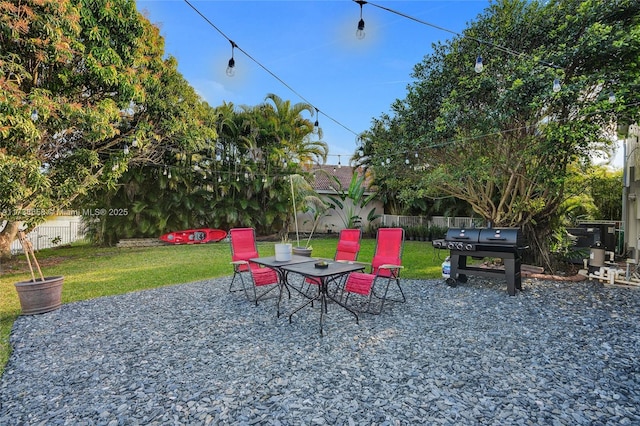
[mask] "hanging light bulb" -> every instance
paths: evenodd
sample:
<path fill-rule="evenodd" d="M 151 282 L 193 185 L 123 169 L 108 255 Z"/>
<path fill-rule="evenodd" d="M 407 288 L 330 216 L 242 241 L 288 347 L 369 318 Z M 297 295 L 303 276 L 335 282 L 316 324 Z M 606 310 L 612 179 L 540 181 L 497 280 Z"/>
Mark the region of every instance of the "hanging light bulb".
<path fill-rule="evenodd" d="M 165 167 L 163 171 L 163 175 L 166 176 L 167 174 L 167 168 Z"/>
<path fill-rule="evenodd" d="M 612 91 L 610 91 L 608 99 L 610 103 L 615 103 L 616 101 L 616 97 L 614 92 Z"/>
<path fill-rule="evenodd" d="M 357 0 L 359 1 L 355 1 L 360 5 L 360 19 L 357 26 L 356 37 L 356 38 L 360 40 L 364 39 L 366 34 L 365 34 L 364 30 L 365 26 L 365 23 L 362 17 L 362 11 L 363 5 L 367 2 L 363 0 Z"/>
<path fill-rule="evenodd" d="M 561 84 L 559 79 L 557 78 L 555 78 L 553 84 L 553 91 L 554 93 L 558 93 L 561 89 Z"/>
<path fill-rule="evenodd" d="M 112 167 L 112 171 L 114 171 L 118 170 L 119 166 L 119 164 L 118 163 L 114 163 Z"/>
<path fill-rule="evenodd" d="M 316 134 L 318 134 L 319 130 L 319 122 L 318 120 L 319 112 L 318 108 L 315 108 L 316 114 L 316 119 L 314 123 L 313 133 Z"/>
<path fill-rule="evenodd" d="M 407 157 L 405 160 L 405 164 L 409 165 L 410 163 L 410 161 Z"/>
<path fill-rule="evenodd" d="M 218 176 L 217 182 L 220 183 L 222 182 L 222 180 L 220 176 Z"/>
<path fill-rule="evenodd" d="M 415 152 L 414 155 L 415 158 L 418 158 L 419 157 L 418 152 Z"/>
<path fill-rule="evenodd" d="M 246 171 L 244 174 L 244 178 L 247 179 L 249 178 L 249 175 Z"/>
<path fill-rule="evenodd" d="M 390 158 L 386 158 L 386 164 L 390 164 Z"/>
<path fill-rule="evenodd" d="M 37 109 L 34 108 L 31 113 L 30 118 L 33 122 L 37 121 L 39 117 Z"/>
<path fill-rule="evenodd" d="M 172 176 L 171 171 L 169 168 L 167 176 L 169 180 L 170 179 L 172 178 Z"/>
<path fill-rule="evenodd" d="M 342 167 L 340 159 L 340 155 L 338 155 L 338 168 L 340 169 Z"/>
<path fill-rule="evenodd" d="M 474 69 L 476 73 L 480 73 L 482 72 L 484 68 L 483 61 L 482 57 L 479 55 L 476 60 Z"/>
<path fill-rule="evenodd" d="M 137 138 L 134 138 L 132 142 L 132 147 L 137 148 L 138 146 L 138 142 Z"/>
<path fill-rule="evenodd" d="M 228 66 L 226 70 L 226 75 L 232 78 L 235 74 L 235 67 L 234 50 L 237 46 L 234 41 L 229 40 L 231 44 L 232 49 L 231 53 L 231 57 L 228 62 Z"/>
<path fill-rule="evenodd" d="M 129 152 L 129 148 L 127 144 L 125 144 L 123 148 L 123 151 L 124 155 L 128 155 L 130 151 Z"/>

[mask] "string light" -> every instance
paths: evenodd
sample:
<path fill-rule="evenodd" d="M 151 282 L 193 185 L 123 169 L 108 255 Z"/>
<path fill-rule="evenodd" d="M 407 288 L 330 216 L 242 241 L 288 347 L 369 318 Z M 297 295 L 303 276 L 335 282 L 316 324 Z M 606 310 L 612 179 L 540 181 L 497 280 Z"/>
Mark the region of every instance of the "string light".
<path fill-rule="evenodd" d="M 367 3 L 366 1 L 362 0 L 355 0 L 360 6 L 360 19 L 357 26 L 356 37 L 356 38 L 360 40 L 364 39 L 366 34 L 364 33 L 365 24 L 362 13 L 363 13 L 363 5 Z"/>
<path fill-rule="evenodd" d="M 614 103 L 616 102 L 616 96 L 614 92 L 610 90 L 608 98 L 609 102 L 613 104 Z"/>
<path fill-rule="evenodd" d="M 313 132 L 314 134 L 318 134 L 319 132 L 319 112 L 318 108 L 315 108 L 316 114 L 316 119 L 314 123 L 314 127 Z"/>
<path fill-rule="evenodd" d="M 484 68 L 483 61 L 482 57 L 479 55 L 476 60 L 475 64 L 474 69 L 476 73 L 480 73 L 482 72 Z"/>
<path fill-rule="evenodd" d="M 123 151 L 124 155 L 128 155 L 130 151 L 129 152 L 129 148 L 127 144 L 125 144 L 123 148 Z"/>
<path fill-rule="evenodd" d="M 234 49 L 238 46 L 231 40 L 228 41 L 231 43 L 231 57 L 228 62 L 228 65 L 226 71 L 226 75 L 232 78 L 235 74 L 235 68 Z"/>
<path fill-rule="evenodd" d="M 554 93 L 558 93 L 561 89 L 561 84 L 559 79 L 557 78 L 555 78 L 553 84 L 553 91 Z"/>
<path fill-rule="evenodd" d="M 134 137 L 133 141 L 132 142 L 132 147 L 137 148 L 138 146 L 138 142 L 137 138 Z"/>
<path fill-rule="evenodd" d="M 183 1 L 190 7 L 214 29 L 232 44 L 232 57 L 228 65 L 233 65 L 232 69 L 235 69 L 235 60 L 233 60 L 233 51 L 236 49 L 243 53 L 246 57 L 252 61 L 297 96 L 305 102 L 313 106 L 313 104 L 288 84 L 269 69 L 250 55 L 249 53 L 236 44 L 223 32 L 188 0 Z M 323 112 L 323 115 L 330 120 L 347 131 L 357 136 L 358 134 L 333 117 Z"/>
<path fill-rule="evenodd" d="M 34 108 L 31 113 L 30 118 L 33 122 L 35 122 L 37 121 L 39 117 L 37 109 Z"/>

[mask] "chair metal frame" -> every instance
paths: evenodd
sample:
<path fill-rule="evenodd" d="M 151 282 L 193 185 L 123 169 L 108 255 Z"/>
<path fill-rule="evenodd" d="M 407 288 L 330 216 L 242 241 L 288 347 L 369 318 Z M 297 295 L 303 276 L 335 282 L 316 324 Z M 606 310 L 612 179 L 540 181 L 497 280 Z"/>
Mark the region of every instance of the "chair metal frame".
<path fill-rule="evenodd" d="M 257 248 L 254 228 L 234 228 L 229 231 L 232 262 L 234 273 L 229 288 L 229 292 L 244 291 L 246 299 L 258 305 L 258 301 L 273 290 L 281 287 L 277 272 L 270 268 L 262 267 L 255 263 L 249 261 L 249 259 L 259 257 Z M 239 253 L 235 250 L 234 243 L 234 234 L 238 235 L 243 234 L 247 234 L 251 235 L 250 241 L 254 250 L 249 250 Z M 252 297 L 249 293 L 243 275 L 249 273 L 253 295 Z M 256 287 L 274 285 L 259 296 Z M 237 289 L 233 288 L 236 277 L 239 277 L 242 287 Z"/>
<path fill-rule="evenodd" d="M 355 294 L 366 297 L 365 309 L 356 309 L 362 312 L 377 314 L 381 313 L 387 301 L 402 303 L 406 302 L 406 298 L 402 289 L 400 282 L 400 271 L 404 268 L 401 263 L 404 241 L 404 228 L 380 228 L 378 231 L 374 253 L 371 264 L 371 273 L 365 273 L 356 272 L 348 275 L 343 289 L 344 303 L 347 305 L 350 295 Z M 386 232 L 396 232 L 400 233 L 399 247 L 397 247 L 397 253 L 390 256 L 379 252 L 382 246 L 381 242 Z M 388 291 L 392 281 L 396 284 L 400 293 L 401 297 L 397 299 L 388 297 Z M 380 301 L 378 309 L 372 309 L 374 297 Z M 381 286 L 384 290 L 380 293 L 379 289 Z"/>

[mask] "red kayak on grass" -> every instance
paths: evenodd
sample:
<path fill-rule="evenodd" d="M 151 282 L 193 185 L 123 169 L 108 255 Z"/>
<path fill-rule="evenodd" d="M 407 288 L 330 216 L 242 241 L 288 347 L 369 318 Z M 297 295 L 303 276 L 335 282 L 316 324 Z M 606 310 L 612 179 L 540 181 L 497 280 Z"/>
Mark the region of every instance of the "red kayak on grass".
<path fill-rule="evenodd" d="M 202 228 L 198 229 L 171 232 L 158 237 L 164 242 L 171 244 L 200 244 L 213 242 L 217 242 L 223 239 L 227 236 L 227 232 L 223 230 L 207 228 Z"/>

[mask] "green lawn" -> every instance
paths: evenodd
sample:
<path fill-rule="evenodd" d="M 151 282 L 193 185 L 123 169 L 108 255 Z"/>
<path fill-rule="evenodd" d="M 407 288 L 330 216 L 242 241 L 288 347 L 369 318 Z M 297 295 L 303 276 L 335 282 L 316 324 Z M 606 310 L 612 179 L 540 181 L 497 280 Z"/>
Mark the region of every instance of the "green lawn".
<path fill-rule="evenodd" d="M 65 275 L 62 297 L 64 303 L 176 284 L 190 282 L 232 274 L 229 243 L 220 242 L 212 244 L 150 247 L 146 248 L 96 248 L 86 245 L 44 250 L 36 254 L 45 276 Z M 0 265 L 2 273 L 0 277 L 0 374 L 2 374 L 10 353 L 9 336 L 13 324 L 20 312 L 19 300 L 13 282 L 31 279 L 29 272 L 12 273 L 8 265 Z M 403 261 L 404 268 L 402 278 L 433 278 L 441 276 L 441 263 L 448 252 L 435 250 L 429 242 L 406 241 L 404 246 Z M 337 240 L 332 237 L 312 240 L 314 257 L 333 257 Z M 374 239 L 363 239 L 359 259 L 365 263 L 371 260 L 375 244 Z M 258 247 L 261 256 L 274 255 L 273 242 L 259 242 Z M 18 256 L 23 264 L 26 269 L 26 257 Z"/>

